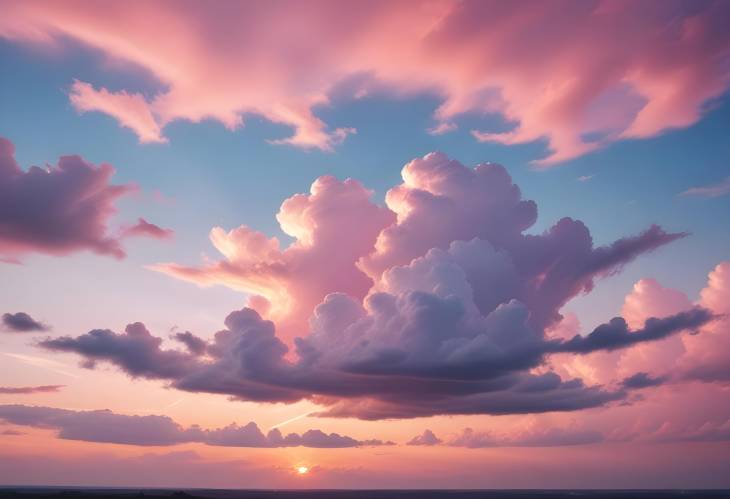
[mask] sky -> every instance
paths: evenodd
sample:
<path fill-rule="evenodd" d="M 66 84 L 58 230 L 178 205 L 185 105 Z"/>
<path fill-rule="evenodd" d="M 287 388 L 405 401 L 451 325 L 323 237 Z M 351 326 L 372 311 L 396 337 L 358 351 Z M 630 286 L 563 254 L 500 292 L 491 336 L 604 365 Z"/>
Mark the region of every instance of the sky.
<path fill-rule="evenodd" d="M 0 373 L 0 484 L 269 488 L 730 488 L 730 31 L 730 3 L 706 1 L 399 2 L 172 2 L 120 3 L 0 0 Z"/>

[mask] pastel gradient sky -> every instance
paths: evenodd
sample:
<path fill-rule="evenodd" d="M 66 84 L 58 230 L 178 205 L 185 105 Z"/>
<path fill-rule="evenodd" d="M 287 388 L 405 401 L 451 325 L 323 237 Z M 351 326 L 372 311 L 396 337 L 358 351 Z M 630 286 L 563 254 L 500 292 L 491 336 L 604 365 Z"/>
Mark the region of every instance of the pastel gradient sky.
<path fill-rule="evenodd" d="M 153 1 L 145 2 L 0 1 L 0 484 L 277 488 L 553 488 L 730 487 L 730 8 L 725 1 L 552 1 L 240 2 Z"/>

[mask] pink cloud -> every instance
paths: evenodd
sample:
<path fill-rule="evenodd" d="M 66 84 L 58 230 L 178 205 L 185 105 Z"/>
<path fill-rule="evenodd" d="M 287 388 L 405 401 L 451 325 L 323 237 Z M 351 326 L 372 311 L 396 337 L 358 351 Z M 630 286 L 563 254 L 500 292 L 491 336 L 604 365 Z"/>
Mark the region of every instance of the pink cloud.
<path fill-rule="evenodd" d="M 394 213 L 369 201 L 372 193 L 355 180 L 340 181 L 332 177 L 321 177 L 312 184 L 310 193 L 293 195 L 282 204 L 277 217 L 283 231 L 297 240 L 293 244 L 282 250 L 278 238 L 270 238 L 243 225 L 228 232 L 218 226 L 210 231 L 210 240 L 226 259 L 199 268 L 173 264 L 155 265 L 156 270 L 202 285 L 222 284 L 254 295 L 248 304 L 276 321 L 280 332 L 286 339 L 305 334 L 308 327 L 308 320 L 315 307 L 328 294 L 339 291 L 362 299 L 372 285 L 372 280 L 357 267 L 358 260 L 373 250 L 376 239 L 381 230 L 395 221 Z"/>
<path fill-rule="evenodd" d="M 137 223 L 135 225 L 128 227 L 123 230 L 123 237 L 136 236 L 144 236 L 159 239 L 171 239 L 174 235 L 174 230 L 162 228 L 155 224 L 149 222 L 143 218 L 139 218 Z"/>
<path fill-rule="evenodd" d="M 730 38 L 724 22 L 729 15 L 727 2 L 694 3 L 680 0 L 643 2 L 639 9 L 630 1 L 586 2 L 571 0 L 524 5 L 494 1 L 368 2 L 355 6 L 327 0 L 305 4 L 238 4 L 222 10 L 172 2 L 101 7 L 96 2 L 6 2 L 0 35 L 24 43 L 61 44 L 65 36 L 73 38 L 116 58 L 145 68 L 157 77 L 163 89 L 149 99 L 133 92 L 108 92 L 77 81 L 71 99 L 79 109 L 105 111 L 136 132 L 142 141 L 161 141 L 163 126 L 172 121 L 214 119 L 231 129 L 241 126 L 245 117 L 253 114 L 294 128 L 291 136 L 271 141 L 329 150 L 354 130 L 346 127 L 333 129 L 314 114 L 319 106 L 331 105 L 334 89 L 355 77 L 363 79 L 349 97 L 358 99 L 372 88 L 384 88 L 399 95 L 436 94 L 443 100 L 434 114 L 433 133 L 449 131 L 463 113 L 498 113 L 515 128 L 508 130 L 472 130 L 477 140 L 511 144 L 545 140 L 550 152 L 537 163 L 546 166 L 570 159 L 620 139 L 654 136 L 668 129 L 686 127 L 700 120 L 704 104 L 728 89 Z"/>
<path fill-rule="evenodd" d="M 58 430 L 59 439 L 144 446 L 164 446 L 195 442 L 216 446 L 259 448 L 297 447 L 326 448 L 345 448 L 368 446 L 391 445 L 376 439 L 360 441 L 346 435 L 327 433 L 317 429 L 307 431 L 301 434 L 296 433 L 282 434 L 279 429 L 272 429 L 265 435 L 254 421 L 244 425 L 233 423 L 221 428 L 203 429 L 198 424 L 185 428 L 167 416 L 149 415 L 144 416 L 120 414 L 107 410 L 78 411 L 39 406 L 14 405 L 0 405 L 0 420 L 15 425 Z M 57 391 L 60 386 L 37 387 L 35 391 Z M 19 391 L 2 393 L 32 393 Z"/>
<path fill-rule="evenodd" d="M 98 91 L 89 84 L 77 80 L 72 84 L 69 98 L 74 108 L 81 112 L 99 112 L 107 114 L 118 120 L 121 126 L 131 129 L 138 137 L 141 143 L 167 142 L 161 134 L 161 129 L 154 117 L 144 97 L 140 94 L 123 91 L 114 93 L 102 88 Z"/>
<path fill-rule="evenodd" d="M 560 355 L 551 358 L 551 364 L 560 374 L 575 376 L 597 383 L 611 383 L 639 372 L 651 377 L 668 379 L 673 383 L 684 383 L 698 380 L 702 381 L 723 383 L 730 380 L 730 358 L 724 345 L 730 336 L 730 322 L 727 318 L 730 310 L 730 262 L 722 262 L 709 275 L 706 287 L 701 291 L 699 300 L 694 304 L 683 292 L 662 286 L 654 279 L 642 279 L 635 284 L 631 292 L 625 298 L 621 313 L 631 327 L 638 327 L 651 317 L 668 317 L 698 305 L 712 312 L 716 319 L 702 326 L 695 335 L 671 336 L 652 343 L 642 343 L 625 350 L 613 352 L 597 352 L 583 358 Z M 550 333 L 555 337 L 565 337 L 561 331 L 572 331 L 579 328 L 574 316 L 568 315 Z"/>

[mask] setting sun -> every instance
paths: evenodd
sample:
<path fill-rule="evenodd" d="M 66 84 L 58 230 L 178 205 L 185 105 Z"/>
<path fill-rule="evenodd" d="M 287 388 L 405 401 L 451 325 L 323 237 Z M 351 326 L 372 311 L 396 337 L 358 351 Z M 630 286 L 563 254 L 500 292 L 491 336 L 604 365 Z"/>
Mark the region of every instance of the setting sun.
<path fill-rule="evenodd" d="M 304 475 L 308 473 L 309 472 L 309 468 L 305 466 L 298 466 L 296 470 L 299 475 Z"/>

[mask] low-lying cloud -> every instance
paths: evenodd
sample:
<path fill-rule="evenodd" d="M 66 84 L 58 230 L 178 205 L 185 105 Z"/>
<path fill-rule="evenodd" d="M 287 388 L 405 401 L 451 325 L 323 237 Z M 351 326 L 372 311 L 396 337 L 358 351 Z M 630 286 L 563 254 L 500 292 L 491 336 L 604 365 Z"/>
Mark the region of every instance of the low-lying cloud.
<path fill-rule="evenodd" d="M 216 446 L 272 448 L 285 447 L 342 448 L 364 446 L 388 445 L 392 443 L 373 439 L 362 441 L 335 433 L 325 433 L 319 430 L 309 430 L 301 434 L 293 433 L 285 435 L 275 428 L 265 435 L 254 422 L 241 426 L 234 424 L 221 428 L 208 430 L 195 425 L 185 429 L 167 416 L 151 415 L 142 416 L 118 414 L 107 410 L 77 411 L 37 406 L 13 405 L 0 405 L 0 420 L 14 425 L 56 430 L 60 439 L 145 446 L 166 446 L 194 442 Z"/>

